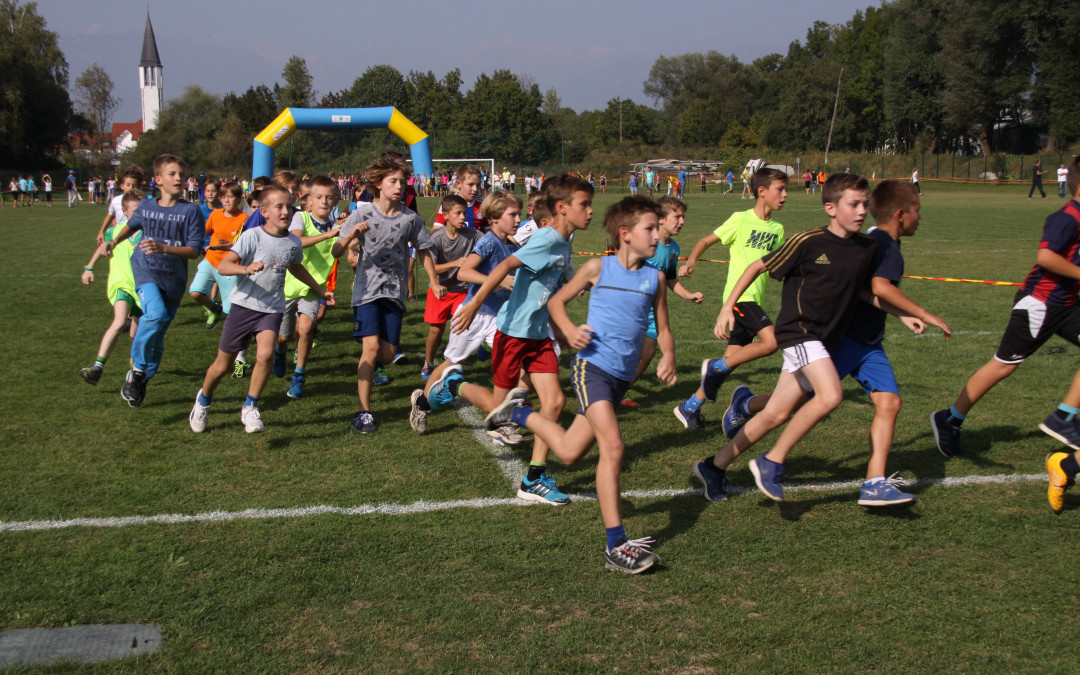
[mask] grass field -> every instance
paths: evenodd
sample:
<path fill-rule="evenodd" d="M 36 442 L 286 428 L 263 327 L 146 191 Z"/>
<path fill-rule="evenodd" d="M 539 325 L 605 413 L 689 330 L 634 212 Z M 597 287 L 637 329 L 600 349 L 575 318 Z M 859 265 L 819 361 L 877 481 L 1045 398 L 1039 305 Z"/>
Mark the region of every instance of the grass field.
<path fill-rule="evenodd" d="M 595 455 L 571 469 L 551 462 L 562 489 L 579 499 L 567 508 L 551 509 L 513 501 L 515 474 L 528 459 L 528 449 L 498 450 L 477 438 L 469 409 L 434 413 L 424 437 L 408 429 L 408 393 L 417 386 L 425 326 L 420 305 L 410 306 L 403 343 L 414 365 L 389 368 L 393 383 L 375 391 L 376 434 L 350 434 L 358 350 L 351 337 L 350 272 L 339 279 L 337 308 L 323 322 L 303 401 L 286 399 L 287 380 L 272 380 L 262 399 L 267 432 L 249 437 L 238 420 L 247 382 L 227 379 L 218 390 L 206 434 L 192 435 L 185 420 L 220 333 L 203 330 L 201 309 L 186 299 L 166 340 L 165 359 L 141 409 L 130 409 L 118 395 L 130 342 L 122 337 L 98 388 L 82 383 L 77 370 L 90 364 L 111 312 L 105 299 L 105 263 L 93 288 L 78 283 L 105 207 L 0 210 L 0 235 L 7 256 L 0 273 L 7 305 L 2 330 L 9 356 L 0 376 L 0 628 L 143 622 L 160 624 L 167 644 L 148 658 L 99 666 L 109 672 L 497 671 L 617 672 L 1066 672 L 1075 669 L 1067 618 L 1078 611 L 1080 499 L 1067 496 L 1065 513 L 1055 517 L 1046 502 L 1042 461 L 1057 446 L 1036 427 L 1057 404 L 1078 364 L 1076 348 L 1055 339 L 975 408 L 964 428 L 965 457 L 946 462 L 934 448 L 927 415 L 949 403 L 972 371 L 993 355 L 1015 288 L 906 279 L 907 294 L 948 321 L 956 337 L 913 336 L 891 319 L 887 346 L 905 398 L 889 468 L 919 482 L 912 508 L 869 511 L 856 505 L 856 483 L 864 475 L 872 407 L 857 384 L 845 382 L 845 403 L 802 442 L 787 463 L 785 485 L 825 485 L 821 490 L 795 490 L 778 506 L 751 489 L 717 505 L 702 499 L 689 466 L 715 451 L 723 439 L 716 423 L 699 436 L 683 431 L 670 409 L 695 388 L 699 361 L 723 350 L 711 333 L 728 267 L 703 263 L 685 285 L 707 295 L 701 308 L 671 297 L 680 382 L 669 390 L 650 375 L 634 389 L 640 408 L 620 414 L 626 443 L 624 518 L 630 537 L 653 535 L 664 566 L 635 578 L 603 569 L 603 528 L 593 500 Z M 1059 200 L 1026 200 L 1023 188 L 928 186 L 918 235 L 903 242 L 908 274 L 1019 282 L 1032 264 L 1043 220 Z M 680 242 L 684 252 L 748 201 L 693 193 Z M 796 190 L 778 217 L 791 233 L 825 223 L 819 199 Z M 781 359 L 778 354 L 737 370 L 720 396 L 741 382 L 765 392 L 775 383 Z M 597 197 L 594 225 L 575 240 L 577 251 L 602 251 L 602 211 L 615 197 Z M 43 521 L 210 514 L 217 516 L 85 524 L 43 530 Z M 754 487 L 742 457 L 729 473 L 736 487 Z M 1016 479 L 953 485 L 938 479 L 1001 475 Z M 766 309 L 775 317 L 780 286 L 772 284 Z M 491 381 L 483 365 L 470 365 L 468 378 Z M 707 405 L 704 417 L 718 423 L 724 405 Z M 577 407 L 569 388 L 564 424 Z M 436 205 L 425 199 L 420 212 L 428 218 Z M 579 319 L 587 306 L 583 299 L 571 307 Z M 332 506 L 316 514 L 292 509 Z M 727 259 L 719 246 L 706 257 Z"/>

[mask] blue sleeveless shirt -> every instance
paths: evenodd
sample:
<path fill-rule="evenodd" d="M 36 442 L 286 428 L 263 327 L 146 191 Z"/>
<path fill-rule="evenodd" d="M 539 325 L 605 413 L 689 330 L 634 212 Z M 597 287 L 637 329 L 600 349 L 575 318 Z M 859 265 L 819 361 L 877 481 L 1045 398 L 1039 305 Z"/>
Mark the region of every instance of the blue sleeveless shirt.
<path fill-rule="evenodd" d="M 658 289 L 659 271 L 654 267 L 644 264 L 639 270 L 626 270 L 615 255 L 602 258 L 602 269 L 598 279 L 591 291 L 586 324 L 595 329 L 590 344 L 578 353 L 579 357 L 619 379 L 628 381 L 633 380 L 641 350 L 642 339 L 647 329 L 649 316 Z"/>

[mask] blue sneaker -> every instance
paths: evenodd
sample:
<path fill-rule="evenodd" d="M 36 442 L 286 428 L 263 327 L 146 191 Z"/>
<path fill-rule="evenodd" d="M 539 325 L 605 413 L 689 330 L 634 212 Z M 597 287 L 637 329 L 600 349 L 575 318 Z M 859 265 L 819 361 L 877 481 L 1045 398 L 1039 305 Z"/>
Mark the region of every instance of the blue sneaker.
<path fill-rule="evenodd" d="M 903 479 L 897 478 L 895 473 L 887 479 L 873 484 L 864 483 L 861 488 L 858 504 L 862 506 L 887 506 L 907 504 L 915 501 L 915 496 L 899 490 L 897 486 L 905 484 Z"/>
<path fill-rule="evenodd" d="M 1046 434 L 1075 450 L 1080 450 L 1080 422 L 1062 420 L 1056 413 L 1051 413 L 1039 427 Z"/>
<path fill-rule="evenodd" d="M 726 373 L 716 369 L 716 366 L 720 363 L 721 359 L 706 359 L 702 361 L 701 372 L 701 387 L 708 401 L 715 401 L 717 394 L 730 372 Z"/>
<path fill-rule="evenodd" d="M 389 383 L 390 379 L 387 375 L 384 367 L 380 365 L 376 367 L 373 377 L 373 382 L 374 386 L 382 386 Z"/>
<path fill-rule="evenodd" d="M 949 409 L 944 409 L 931 414 L 930 419 L 937 447 L 940 453 L 948 459 L 962 454 L 959 441 L 960 433 L 960 427 L 949 421 L 950 413 Z"/>
<path fill-rule="evenodd" d="M 478 348 L 475 354 L 477 361 L 483 362 L 489 360 L 491 355 L 489 351 L 482 343 Z"/>
<path fill-rule="evenodd" d="M 407 362 L 407 356 L 404 352 L 399 350 L 396 353 L 392 361 L 392 364 L 397 365 L 405 365 Z"/>
<path fill-rule="evenodd" d="M 463 382 L 462 369 L 461 364 L 453 364 L 445 369 L 431 387 L 428 393 L 427 397 L 431 410 L 435 410 L 453 401 L 454 396 L 451 392 L 450 385 L 454 381 Z"/>
<path fill-rule="evenodd" d="M 293 374 L 290 385 L 286 393 L 289 398 L 294 399 L 301 399 L 303 396 L 303 389 L 305 381 L 305 375 L 301 374 Z"/>
<path fill-rule="evenodd" d="M 523 477 L 516 497 L 526 500 L 557 506 L 566 505 L 570 503 L 569 497 L 557 489 L 555 479 L 545 473 L 535 481 L 530 483 L 527 477 Z"/>
<path fill-rule="evenodd" d="M 354 414 L 351 424 L 351 427 L 354 432 L 365 434 L 375 431 L 377 425 L 376 424 L 371 413 L 367 411 L 360 411 Z"/>
<path fill-rule="evenodd" d="M 688 411 L 685 407 L 685 401 L 673 410 L 674 415 L 683 425 L 687 429 L 691 431 L 704 431 L 705 427 L 704 420 L 701 415 L 700 410 L 692 412 Z"/>
<path fill-rule="evenodd" d="M 724 471 L 716 471 L 710 468 L 703 462 L 696 462 L 693 466 L 693 471 L 695 475 L 703 484 L 705 491 L 704 493 L 707 500 L 715 502 L 726 500 L 729 496 L 728 492 L 731 487 Z"/>
<path fill-rule="evenodd" d="M 435 368 L 435 366 L 431 364 L 425 364 L 422 369 L 420 375 L 422 380 L 426 382 L 430 377 Z"/>
<path fill-rule="evenodd" d="M 745 405 L 754 395 L 748 386 L 742 385 L 733 390 L 730 404 L 723 417 L 722 424 L 724 433 L 728 439 L 733 439 L 738 432 L 754 414 L 744 414 Z"/>
<path fill-rule="evenodd" d="M 780 481 L 783 471 L 783 465 L 768 459 L 763 455 L 749 461 L 749 467 L 754 477 L 756 484 L 760 491 L 774 501 L 783 501 L 783 490 Z"/>
<path fill-rule="evenodd" d="M 279 378 L 283 377 L 285 374 L 287 366 L 287 353 L 283 351 L 281 353 L 275 349 L 272 371 L 275 376 Z"/>

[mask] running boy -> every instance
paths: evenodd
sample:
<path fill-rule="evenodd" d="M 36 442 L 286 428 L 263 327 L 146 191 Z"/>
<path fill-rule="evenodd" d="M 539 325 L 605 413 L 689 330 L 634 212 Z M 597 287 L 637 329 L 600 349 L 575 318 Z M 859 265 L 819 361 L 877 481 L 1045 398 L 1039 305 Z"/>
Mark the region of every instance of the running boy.
<path fill-rule="evenodd" d="M 134 337 L 137 326 L 137 318 L 141 313 L 136 297 L 136 289 L 131 266 L 131 257 L 134 253 L 134 245 L 138 243 L 139 233 L 122 243 L 109 260 L 109 272 L 107 286 L 107 295 L 114 311 L 113 320 L 102 337 L 97 358 L 92 367 L 80 369 L 80 375 L 88 384 L 96 385 L 100 379 L 106 362 L 115 346 L 120 334 L 131 318 L 130 336 Z M 137 189 L 133 189 L 120 196 L 121 204 L 117 225 L 105 231 L 105 241 L 111 241 L 117 228 L 124 225 L 139 203 L 146 195 Z M 93 266 L 103 253 L 103 247 L 99 246 L 83 270 L 82 283 L 88 285 L 94 282 Z"/>
<path fill-rule="evenodd" d="M 242 189 L 238 183 L 230 182 L 223 186 L 220 191 L 221 209 L 212 210 L 205 223 L 206 242 L 205 257 L 199 264 L 189 290 L 190 297 L 207 310 L 205 326 L 208 331 L 215 327 L 223 314 L 227 315 L 231 310 L 230 294 L 237 277 L 220 273 L 218 266 L 237 239 L 247 218 L 242 209 Z M 206 194 L 217 193 L 216 181 L 208 181 L 205 187 Z M 211 297 L 211 290 L 216 283 L 221 303 L 215 302 Z"/>
<path fill-rule="evenodd" d="M 860 297 L 896 313 L 895 309 L 870 294 L 870 273 L 876 246 L 874 239 L 859 232 L 867 212 L 867 180 L 851 174 L 837 174 L 828 180 L 821 196 L 830 221 L 828 226 L 800 232 L 774 252 L 750 264 L 736 282 L 721 311 L 715 330 L 718 338 L 727 339 L 736 323 L 734 309 L 736 300 L 763 271 L 783 281 L 782 303 L 774 333 L 785 358 L 779 380 L 762 413 L 749 420 L 723 449 L 693 467 L 695 475 L 704 483 L 706 499 L 717 502 L 727 498 L 726 468 L 740 454 L 772 430 L 789 422 L 770 452 L 750 461 L 750 470 L 760 491 L 775 501 L 783 501 L 781 478 L 785 457 L 808 431 L 839 405 L 842 399 L 840 380 L 830 354 L 838 346 Z M 815 395 L 806 402 L 804 393 L 813 391 Z"/>
<path fill-rule="evenodd" d="M 467 163 L 460 166 L 455 173 L 454 186 L 456 194 L 466 200 L 465 221 L 465 227 L 478 229 L 482 232 L 487 232 L 487 224 L 483 216 L 481 208 L 483 199 L 478 197 L 482 174 L 481 169 L 475 164 Z M 441 203 L 432 226 L 432 230 L 440 228 L 445 224 L 445 216 Z"/>
<path fill-rule="evenodd" d="M 125 193 L 131 190 L 140 188 L 144 177 L 144 173 L 140 166 L 130 165 L 124 169 L 121 179 L 120 194 L 111 199 L 107 212 L 97 235 L 97 241 L 99 245 L 104 244 L 106 230 L 114 226 L 124 224 L 121 220 L 123 209 L 121 202 Z"/>
<path fill-rule="evenodd" d="M 444 226 L 433 231 L 430 236 L 433 246 L 431 250 L 440 284 L 446 288 L 446 294 L 441 298 L 436 298 L 430 287 L 426 299 L 424 321 L 430 325 L 425 347 L 425 361 L 421 371 L 421 380 L 427 381 L 435 368 L 435 354 L 440 345 L 447 322 L 465 299 L 468 285 L 458 277 L 459 270 L 481 234 L 480 230 L 473 228 L 464 229 L 468 203 L 463 197 L 456 195 L 446 195 L 441 199 L 440 210 L 444 218 Z"/>
<path fill-rule="evenodd" d="M 310 190 L 305 201 L 307 209 L 294 213 L 289 227 L 291 233 L 300 239 L 303 249 L 303 267 L 316 283 L 327 285 L 337 260 L 333 255 L 333 245 L 342 227 L 332 216 L 338 189 L 335 182 L 326 175 L 316 175 L 310 181 Z M 292 399 L 302 399 L 306 376 L 306 364 L 311 352 L 324 297 L 314 292 L 299 278 L 289 272 L 285 279 L 286 306 L 275 348 L 273 362 L 273 372 L 276 377 L 283 377 L 287 366 L 286 359 L 287 345 L 295 333 L 297 340 L 296 361 L 287 396 Z M 332 292 L 325 298 L 326 306 L 335 306 L 332 289 L 326 288 Z"/>
<path fill-rule="evenodd" d="M 240 415 L 247 433 L 261 432 L 265 429 L 258 407 L 259 398 L 270 374 L 273 352 L 286 303 L 284 290 L 286 270 L 321 296 L 330 299 L 333 295 L 324 290 L 302 265 L 303 249 L 300 238 L 287 230 L 291 195 L 283 188 L 273 186 L 263 189 L 261 207 L 266 223 L 259 228 L 244 232 L 219 263 L 217 269 L 223 275 L 239 275 L 229 298 L 235 310 L 228 314 L 223 327 L 217 357 L 208 369 L 189 416 L 189 425 L 193 432 L 200 433 L 206 429 L 208 413 L 216 388 L 229 371 L 237 352 L 246 348 L 253 335 L 257 346 L 256 364 L 252 371 L 248 392 Z"/>
<path fill-rule="evenodd" d="M 104 243 L 105 254 L 110 257 L 114 248 L 137 232 L 142 231 L 142 238 L 131 259 L 138 298 L 143 315 L 132 343 L 131 354 L 133 365 L 126 378 L 121 394 L 131 407 L 139 407 L 144 400 L 147 383 L 156 374 L 163 355 L 165 333 L 176 314 L 187 282 L 188 260 L 199 257 L 205 234 L 205 225 L 198 205 L 178 198 L 184 187 L 185 164 L 178 156 L 166 154 L 156 157 L 153 167 L 156 182 L 161 192 L 161 198 L 143 200 L 113 241 Z"/>
<path fill-rule="evenodd" d="M 784 227 L 773 218 L 774 213 L 783 208 L 787 197 L 787 174 L 777 169 L 763 168 L 754 173 L 751 182 L 756 201 L 753 209 L 735 213 L 712 233 L 701 238 L 695 245 L 685 265 L 679 269 L 679 276 L 688 277 L 694 272 L 697 262 L 707 249 L 717 243 L 729 246 L 731 260 L 723 296 L 729 300 L 736 283 L 748 266 L 776 250 L 784 243 Z M 722 358 L 703 360 L 701 384 L 695 394 L 674 409 L 675 416 L 688 430 L 701 431 L 706 428 L 700 410 L 706 400 L 713 401 L 726 378 L 737 366 L 774 353 L 778 349 L 772 321 L 762 308 L 767 282 L 767 277 L 757 277 L 732 306 L 736 322 Z M 735 429 L 731 422 L 739 424 L 748 416 L 764 407 L 764 401 L 757 402 L 757 407 L 752 410 L 745 408 L 752 396 L 748 387 L 739 387 L 733 392 L 732 405 L 735 409 L 744 409 L 746 414 L 739 420 L 725 414 L 723 427 L 729 438 L 734 437 Z"/>
<path fill-rule="evenodd" d="M 1080 157 L 1076 157 L 1070 167 L 1068 184 L 1072 199 L 1046 219 L 1034 266 L 1015 295 L 1010 319 L 995 356 L 971 376 L 951 407 L 931 414 L 931 422 L 938 449 L 946 458 L 961 455 L 960 436 L 961 425 L 973 406 L 993 387 L 1012 373 L 1055 334 L 1077 346 L 1080 334 L 1080 306 L 1077 293 L 1080 286 Z M 1076 450 L 1080 450 L 1080 422 L 1076 419 L 1080 406 L 1080 371 L 1074 377 L 1062 403 L 1039 425 L 1042 431 Z M 1065 460 L 1066 473 L 1071 478 L 1075 463 Z M 1052 496 L 1050 504 L 1060 511 L 1062 501 Z M 1056 452 L 1050 459 L 1059 464 L 1063 461 Z"/>
<path fill-rule="evenodd" d="M 605 567 L 637 575 L 658 563 L 660 559 L 649 550 L 652 538 L 628 540 L 622 521 L 619 484 L 624 446 L 615 411 L 634 374 L 651 310 L 655 315 L 662 355 L 656 375 L 669 386 L 676 382 L 675 343 L 668 326 L 665 274 L 644 262 L 655 253 L 657 243 L 659 207 L 648 197 L 634 195 L 623 199 L 607 209 L 604 224 L 616 255 L 589 259 L 547 304 L 554 324 L 567 338 L 571 347 L 579 350 L 572 367 L 572 380 L 579 403 L 578 413 L 568 430 L 543 415 L 536 415 L 525 402 L 523 390 L 517 390 L 485 419 L 489 428 L 508 420 L 531 429 L 539 437 L 543 437 L 559 459 L 569 465 L 579 461 L 595 442 L 600 454 L 596 475 L 596 489 L 606 534 Z M 586 323 L 575 325 L 566 312 L 567 303 L 587 288 L 591 290 Z"/>
<path fill-rule="evenodd" d="M 416 249 L 436 298 L 441 298 L 447 291 L 439 283 L 430 252 L 432 244 L 422 219 L 414 212 L 400 205 L 410 168 L 403 162 L 381 156 L 367 167 L 366 176 L 375 198 L 373 202 L 360 204 L 342 226 L 339 239 L 331 249 L 335 259 L 351 249 L 362 253 L 357 267 L 352 298 L 354 317 L 353 336 L 363 347 L 357 370 L 359 409 L 352 419 L 352 430 L 365 434 L 376 430 L 370 399 L 376 365 L 391 363 L 400 342 L 401 324 L 405 309 L 409 245 Z"/>

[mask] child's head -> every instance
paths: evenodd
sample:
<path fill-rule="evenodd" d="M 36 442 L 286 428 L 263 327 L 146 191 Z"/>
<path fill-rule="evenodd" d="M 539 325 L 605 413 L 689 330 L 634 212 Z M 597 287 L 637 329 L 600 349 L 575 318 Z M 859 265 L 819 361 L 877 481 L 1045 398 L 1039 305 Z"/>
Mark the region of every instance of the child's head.
<path fill-rule="evenodd" d="M 682 200 L 676 197 L 669 195 L 661 196 L 656 202 L 660 209 L 660 227 L 669 236 L 675 236 L 680 232 L 685 222 L 684 216 L 688 208 L 687 204 Z"/>
<path fill-rule="evenodd" d="M 402 160 L 392 159 L 384 155 L 373 161 L 365 170 L 365 176 L 368 182 L 368 190 L 377 197 L 385 196 L 393 201 L 399 201 L 404 192 L 405 183 L 410 173 L 410 169 Z"/>
<path fill-rule="evenodd" d="M 297 198 L 300 210 L 310 210 L 308 207 L 307 201 L 311 191 L 312 179 L 306 176 L 298 182 Z"/>
<path fill-rule="evenodd" d="M 460 166 L 456 171 L 454 184 L 458 195 L 470 203 L 474 200 L 478 192 L 481 181 L 482 170 L 475 164 L 467 163 Z"/>
<path fill-rule="evenodd" d="M 222 206 L 226 211 L 231 213 L 239 210 L 243 197 L 243 191 L 241 185 L 233 180 L 224 184 L 221 188 L 220 195 L 220 199 Z"/>
<path fill-rule="evenodd" d="M 1080 199 L 1080 195 L 1077 194 L 1080 189 L 1080 155 L 1074 157 L 1068 168 L 1068 174 L 1067 183 L 1070 196 L 1075 199 Z"/>
<path fill-rule="evenodd" d="M 139 202 L 146 198 L 146 194 L 137 188 L 133 188 L 124 192 L 121 201 L 122 212 L 125 218 L 130 218 L 133 214 Z"/>
<path fill-rule="evenodd" d="M 137 188 L 141 185 L 144 178 L 144 171 L 138 166 L 134 165 L 130 165 L 123 170 L 119 187 L 124 192 Z"/>
<path fill-rule="evenodd" d="M 446 226 L 456 229 L 462 227 L 465 222 L 468 205 L 465 199 L 458 195 L 444 195 L 440 202 L 440 209 L 444 217 Z"/>
<path fill-rule="evenodd" d="M 333 179 L 325 175 L 317 175 L 307 181 L 309 183 L 305 207 L 316 218 L 322 222 L 325 222 L 333 208 L 338 190 L 336 183 Z M 301 199 L 303 205 L 304 199 L 304 186 L 301 182 Z"/>
<path fill-rule="evenodd" d="M 220 181 L 216 179 L 209 179 L 204 186 L 204 201 L 208 204 L 216 204 L 221 187 Z"/>
<path fill-rule="evenodd" d="M 259 176 L 252 180 L 252 190 L 258 190 L 264 188 L 272 183 L 272 179 L 266 176 Z"/>
<path fill-rule="evenodd" d="M 541 199 L 533 206 L 531 217 L 538 227 L 544 227 L 550 224 L 552 217 L 545 200 Z"/>
<path fill-rule="evenodd" d="M 868 189 L 868 183 L 866 179 L 854 174 L 840 173 L 828 177 L 822 189 L 822 204 L 836 203 L 844 192 L 851 189 L 866 192 Z"/>
<path fill-rule="evenodd" d="M 289 209 L 293 200 L 293 194 L 286 188 L 276 184 L 265 187 L 260 193 L 259 200 L 260 210 L 267 223 L 280 228 L 287 228 L 289 220 Z"/>
<path fill-rule="evenodd" d="M 175 196 L 179 194 L 182 188 L 183 177 L 186 172 L 187 168 L 183 160 L 173 154 L 163 154 L 156 157 L 153 164 L 155 178 L 158 186 L 164 194 Z"/>
<path fill-rule="evenodd" d="M 526 204 L 527 204 L 527 214 L 532 217 L 536 206 L 536 205 L 542 201 L 545 197 L 538 191 L 534 191 L 528 196 Z"/>
<path fill-rule="evenodd" d="M 295 202 L 298 190 L 299 180 L 295 172 L 288 170 L 278 170 L 271 180 L 271 184 L 285 188 L 290 194 Z"/>
<path fill-rule="evenodd" d="M 880 182 L 870 196 L 869 209 L 876 223 L 881 227 L 891 224 L 898 225 L 900 236 L 912 236 L 918 226 L 920 202 L 917 189 L 911 182 L 890 179 Z"/>
<path fill-rule="evenodd" d="M 485 199 L 481 207 L 481 213 L 486 222 L 494 229 L 511 236 L 516 232 L 517 226 L 520 222 L 520 214 L 523 202 L 515 194 L 501 190 L 496 190 Z"/>
<path fill-rule="evenodd" d="M 662 211 L 661 206 L 647 196 L 639 195 L 631 195 L 608 207 L 604 217 L 604 227 L 609 239 L 608 246 L 609 250 L 619 251 L 625 244 L 635 253 L 647 257 L 655 253 L 658 236 L 659 219 Z"/>
<path fill-rule="evenodd" d="M 587 226 L 592 214 L 591 199 L 594 193 L 593 187 L 586 181 L 579 177 L 571 174 L 563 174 L 545 181 L 542 190 L 545 196 L 545 202 L 553 218 L 568 218 L 577 229 L 583 229 Z M 577 222 L 584 218 L 584 222 Z M 583 215 L 587 211 L 587 216 Z"/>
<path fill-rule="evenodd" d="M 254 210 L 259 208 L 260 204 L 261 189 L 257 189 L 252 191 L 247 198 L 247 202 L 250 208 Z"/>
<path fill-rule="evenodd" d="M 780 209 L 786 199 L 788 177 L 786 173 L 778 169 L 763 167 L 755 172 L 751 178 L 751 188 L 756 200 L 764 200 L 772 210 Z"/>
<path fill-rule="evenodd" d="M 836 223 L 844 232 L 853 233 L 860 230 L 867 211 L 868 199 L 867 195 L 868 183 L 866 179 L 854 174 L 840 173 L 828 177 L 822 189 L 822 200 L 831 221 Z"/>

